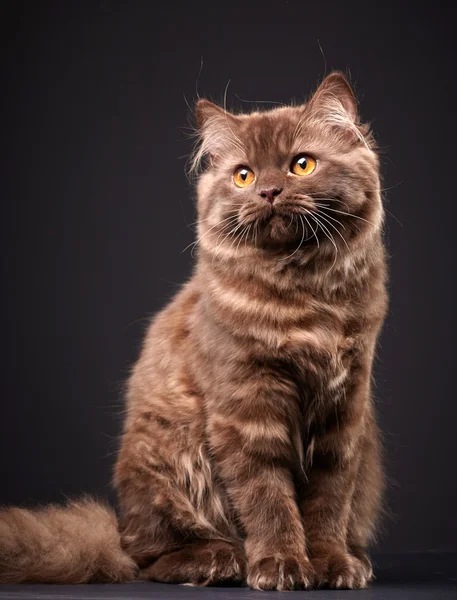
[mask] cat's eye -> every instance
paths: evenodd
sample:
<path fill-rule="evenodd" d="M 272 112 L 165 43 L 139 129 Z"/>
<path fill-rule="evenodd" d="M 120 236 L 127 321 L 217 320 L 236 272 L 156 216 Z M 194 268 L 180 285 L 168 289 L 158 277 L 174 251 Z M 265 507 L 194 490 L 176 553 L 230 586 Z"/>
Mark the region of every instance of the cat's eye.
<path fill-rule="evenodd" d="M 236 186 L 241 188 L 245 188 L 251 185 L 254 181 L 255 175 L 253 171 L 247 167 L 241 166 L 236 169 L 233 176 L 233 180 Z"/>
<path fill-rule="evenodd" d="M 293 174 L 300 176 L 305 176 L 309 175 L 315 171 L 317 164 L 316 160 L 310 156 L 305 154 L 300 154 L 293 160 L 290 169 Z"/>

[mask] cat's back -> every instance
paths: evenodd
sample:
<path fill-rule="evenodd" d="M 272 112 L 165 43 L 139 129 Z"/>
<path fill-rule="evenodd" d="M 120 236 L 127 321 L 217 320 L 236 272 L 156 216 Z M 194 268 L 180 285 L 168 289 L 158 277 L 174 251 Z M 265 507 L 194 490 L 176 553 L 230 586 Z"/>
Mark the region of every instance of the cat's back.
<path fill-rule="evenodd" d="M 127 407 L 129 415 L 149 410 L 151 406 L 175 408 L 180 411 L 185 410 L 188 403 L 190 409 L 194 409 L 195 395 L 191 391 L 193 387 L 186 359 L 192 351 L 191 332 L 193 316 L 201 296 L 195 280 L 191 279 L 153 319 L 148 329 L 139 358 L 134 366 L 127 384 Z"/>
<path fill-rule="evenodd" d="M 194 277 L 185 284 L 169 302 L 153 319 L 146 335 L 140 360 L 150 360 L 149 350 L 154 349 L 154 354 L 160 353 L 160 347 L 164 350 L 166 345 L 169 350 L 175 351 L 184 343 L 189 336 L 192 320 L 192 316 L 201 297 L 201 294 L 196 279 Z"/>

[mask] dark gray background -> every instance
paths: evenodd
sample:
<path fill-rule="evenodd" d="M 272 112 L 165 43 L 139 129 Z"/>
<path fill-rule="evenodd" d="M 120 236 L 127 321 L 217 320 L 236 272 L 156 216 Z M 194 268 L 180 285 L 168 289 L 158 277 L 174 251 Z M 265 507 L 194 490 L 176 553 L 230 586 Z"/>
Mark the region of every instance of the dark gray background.
<path fill-rule="evenodd" d="M 199 93 L 220 101 L 229 78 L 228 106 L 252 108 L 240 99 L 281 101 L 304 98 L 329 68 L 349 69 L 366 119 L 372 121 L 381 149 L 388 212 L 386 234 L 390 256 L 391 309 L 379 349 L 375 392 L 385 441 L 389 516 L 379 544 L 380 551 L 457 550 L 455 460 L 457 456 L 455 359 L 456 309 L 455 275 L 456 157 L 455 9 L 408 3 L 315 3 L 279 0 L 269 3 L 169 3 L 164 7 L 141 1 L 16 2 L 2 5 L 2 120 L 3 124 L 1 250 L 3 269 L 2 319 L 3 375 L 1 380 L 0 503 L 30 504 L 55 501 L 84 492 L 110 495 L 110 479 L 122 418 L 122 385 L 136 356 L 149 315 L 163 306 L 192 271 L 192 256 L 184 248 L 193 241 L 194 195 L 185 175 L 185 157 L 191 149 L 186 101 L 194 103 L 201 55 L 203 66 L 198 82 Z"/>

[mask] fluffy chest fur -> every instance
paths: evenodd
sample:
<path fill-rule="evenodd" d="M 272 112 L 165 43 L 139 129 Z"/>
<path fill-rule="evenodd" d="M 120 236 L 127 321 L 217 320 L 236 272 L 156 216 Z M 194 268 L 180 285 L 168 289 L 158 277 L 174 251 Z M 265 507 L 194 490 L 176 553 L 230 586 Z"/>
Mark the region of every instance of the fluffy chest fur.
<path fill-rule="evenodd" d="M 151 324 L 128 383 L 126 416 L 115 476 L 120 503 L 119 534 L 113 514 L 91 502 L 73 503 L 63 510 L 51 508 L 33 514 L 19 509 L 0 511 L 0 581 L 69 582 L 125 580 L 134 577 L 138 565 L 143 579 L 196 585 L 242 583 L 256 589 L 283 590 L 318 587 L 365 588 L 373 573 L 365 550 L 373 532 L 382 492 L 382 473 L 370 386 L 375 343 L 386 310 L 385 265 L 381 231 L 383 218 L 377 155 L 369 128 L 360 121 L 353 93 L 341 73 L 330 74 L 307 103 L 235 116 L 207 100 L 197 102 L 198 140 L 193 166 L 207 160 L 198 182 L 199 258 L 192 278 Z"/>
<path fill-rule="evenodd" d="M 345 79 L 336 73 L 328 78 L 307 104 L 235 116 L 202 99 L 197 108 L 200 144 L 195 155 L 194 167 L 206 156 L 206 167 L 198 180 L 198 260 L 191 280 L 151 325 L 128 385 L 128 413 L 115 477 L 124 510 L 120 529 L 126 547 L 139 564 L 147 566 L 147 577 L 164 581 L 189 581 L 238 579 L 257 589 L 292 589 L 327 583 L 333 587 L 364 587 L 371 576 L 370 562 L 363 551 L 371 534 L 379 504 L 382 481 L 370 385 L 375 343 L 386 310 L 385 263 L 382 236 L 383 215 L 377 157 L 369 129 L 359 121 L 355 101 Z M 187 550 L 190 538 L 198 543 Z"/>
<path fill-rule="evenodd" d="M 197 337 L 202 337 L 200 346 L 212 363 L 220 360 L 225 372 L 229 366 L 266 363 L 288 365 L 290 371 L 300 378 L 300 393 L 307 389 L 308 393 L 335 396 L 341 393 L 349 376 L 357 367 L 359 355 L 372 355 L 374 341 L 385 309 L 384 272 L 382 262 L 376 262 L 382 253 L 373 252 L 372 263 L 359 270 L 356 264 L 350 271 L 336 268 L 335 272 L 320 278 L 313 277 L 312 265 L 287 265 L 280 274 L 265 260 L 263 266 L 258 259 L 249 270 L 245 262 L 241 268 L 236 263 L 215 265 L 214 256 L 203 252 L 199 281 L 200 287 L 200 304 L 193 322 Z M 251 374 L 255 376 L 255 365 Z"/>

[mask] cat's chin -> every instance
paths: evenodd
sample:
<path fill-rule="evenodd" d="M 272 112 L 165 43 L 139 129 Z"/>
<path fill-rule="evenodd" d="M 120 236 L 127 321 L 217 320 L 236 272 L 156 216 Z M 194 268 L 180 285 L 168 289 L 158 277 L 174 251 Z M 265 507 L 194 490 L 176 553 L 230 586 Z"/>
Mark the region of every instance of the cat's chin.
<path fill-rule="evenodd" d="M 275 214 L 264 224 L 262 233 L 263 233 L 262 237 L 265 243 L 276 247 L 281 246 L 289 247 L 290 246 L 299 243 L 302 238 L 309 239 L 309 235 L 307 231 L 303 231 L 302 225 L 297 225 L 297 222 L 288 215 L 281 215 Z"/>

